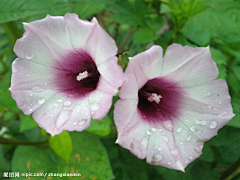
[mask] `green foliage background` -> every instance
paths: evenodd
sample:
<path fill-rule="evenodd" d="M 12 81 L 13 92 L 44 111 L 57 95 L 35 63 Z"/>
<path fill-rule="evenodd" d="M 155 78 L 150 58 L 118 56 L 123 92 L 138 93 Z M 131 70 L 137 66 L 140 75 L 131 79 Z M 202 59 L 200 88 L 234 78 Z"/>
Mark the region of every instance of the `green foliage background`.
<path fill-rule="evenodd" d="M 240 73 L 240 0 L 234 0 L 50 0 L 0 0 L 0 179 L 3 178 L 3 172 L 26 172 L 81 173 L 82 177 L 71 177 L 71 179 L 110 180 L 110 179 L 129 180 L 139 179 L 144 180 L 188 180 L 192 179 L 197 180 L 240 179 Z M 119 48 L 118 55 L 123 67 L 127 65 L 128 57 L 144 51 L 154 44 L 161 45 L 165 50 L 172 42 L 195 47 L 200 46 L 210 46 L 213 58 L 219 69 L 219 78 L 226 80 L 228 84 L 235 116 L 227 125 L 220 130 L 218 136 L 205 143 L 202 156 L 187 167 L 185 173 L 164 168 L 149 165 L 143 160 L 139 160 L 128 151 L 115 144 L 116 136 L 116 128 L 113 122 L 112 108 L 106 117 L 100 122 L 92 121 L 91 126 L 83 132 L 64 132 L 60 135 L 51 137 L 35 123 L 31 116 L 25 116 L 17 107 L 8 89 L 10 87 L 11 65 L 16 56 L 13 52 L 13 47 L 16 40 L 21 37 L 24 31 L 22 23 L 44 18 L 47 14 L 54 15 L 63 15 L 67 13 L 77 13 L 80 18 L 90 20 L 93 16 L 97 18 L 102 27 L 114 38 Z M 36 179 L 36 177 L 24 177 L 20 175 L 19 179 Z M 43 176 L 39 179 L 50 179 Z M 52 179 L 61 179 L 59 176 Z M 117 97 L 112 100 L 116 101 Z"/>

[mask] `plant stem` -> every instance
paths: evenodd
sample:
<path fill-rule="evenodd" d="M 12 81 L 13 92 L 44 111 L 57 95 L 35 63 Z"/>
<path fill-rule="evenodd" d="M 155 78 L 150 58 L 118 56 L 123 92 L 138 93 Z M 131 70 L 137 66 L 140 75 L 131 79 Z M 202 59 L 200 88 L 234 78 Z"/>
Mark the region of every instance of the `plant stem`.
<path fill-rule="evenodd" d="M 1 25 L 5 31 L 5 32 L 9 38 L 12 44 L 15 44 L 16 40 L 21 37 L 22 34 L 18 28 L 15 22 L 11 21 L 11 22 L 2 23 Z"/>
<path fill-rule="evenodd" d="M 35 142 L 21 141 L 16 140 L 12 139 L 8 139 L 1 137 L 0 138 L 0 144 L 11 145 L 29 145 L 44 146 L 48 146 L 48 141 L 39 142 Z"/>
<path fill-rule="evenodd" d="M 229 168 L 221 175 L 220 180 L 228 179 L 231 175 L 235 174 L 236 170 L 237 172 L 240 166 L 240 158 Z"/>

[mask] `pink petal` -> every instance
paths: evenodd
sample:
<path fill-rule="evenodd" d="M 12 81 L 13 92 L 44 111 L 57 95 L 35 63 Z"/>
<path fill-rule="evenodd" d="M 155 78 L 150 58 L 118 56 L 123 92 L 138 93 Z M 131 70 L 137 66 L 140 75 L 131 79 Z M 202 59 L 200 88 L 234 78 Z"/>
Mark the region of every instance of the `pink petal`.
<path fill-rule="evenodd" d="M 96 62 L 97 65 L 101 64 L 102 62 L 107 60 L 113 56 L 115 56 L 117 52 L 117 47 L 114 41 L 100 26 L 95 18 L 93 18 L 91 22 L 85 21 L 78 19 L 77 15 L 73 14 L 66 14 L 65 17 L 64 17 L 69 28 L 69 33 L 70 39 L 72 44 L 75 49 L 85 49 L 91 56 Z M 75 37 L 84 37 L 80 40 Z"/>

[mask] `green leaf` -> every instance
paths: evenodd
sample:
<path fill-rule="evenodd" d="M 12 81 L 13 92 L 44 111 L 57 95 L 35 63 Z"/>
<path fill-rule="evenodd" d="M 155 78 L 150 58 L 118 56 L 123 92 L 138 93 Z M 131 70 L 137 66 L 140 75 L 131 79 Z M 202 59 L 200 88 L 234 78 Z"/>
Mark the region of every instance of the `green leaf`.
<path fill-rule="evenodd" d="M 219 74 L 218 79 L 226 79 L 227 77 L 227 73 L 226 66 L 225 66 L 227 63 L 227 57 L 219 50 L 211 47 L 210 49 L 211 51 L 213 60 L 215 61 L 219 70 Z"/>
<path fill-rule="evenodd" d="M 134 25 L 144 25 L 145 13 L 146 15 L 147 10 L 145 2 L 143 0 L 139 0 L 130 2 L 129 0 L 116 0 L 114 1 L 109 1 L 106 5 L 106 9 L 111 11 L 114 13 L 111 17 L 111 18 L 119 23 Z"/>
<path fill-rule="evenodd" d="M 59 135 L 52 136 L 49 138 L 49 142 L 50 146 L 55 153 L 60 157 L 68 164 L 70 163 L 70 159 L 73 147 L 72 140 L 68 132 L 67 131 L 64 131 Z"/>
<path fill-rule="evenodd" d="M 230 120 L 230 121 L 227 125 L 240 128 L 240 95 L 239 93 L 233 96 L 232 97 L 232 101 L 233 111 L 236 115 L 234 116 L 232 120 Z"/>
<path fill-rule="evenodd" d="M 0 104 L 9 110 L 15 112 L 20 112 L 20 111 L 17 107 L 16 102 L 12 99 L 11 94 L 9 90 L 0 90 Z"/>
<path fill-rule="evenodd" d="M 19 0 L 1 0 L 0 3 L 0 23 L 18 20 L 19 19 L 24 18 L 42 13 L 47 14 L 55 15 L 68 12 L 70 10 L 68 5 L 68 1 L 62 0 L 50 0 L 52 1 L 46 0 L 40 0 L 42 1 L 36 0 L 30 0 L 32 1 L 27 0 L 23 0 L 17 1 Z"/>
<path fill-rule="evenodd" d="M 103 3 L 87 1 L 88 2 L 79 2 L 79 0 L 72 0 L 70 4 L 73 10 L 71 11 L 74 12 L 78 14 L 80 18 L 85 19 L 101 11 L 105 8 L 105 4 Z"/>
<path fill-rule="evenodd" d="M 111 120 L 109 116 L 108 115 L 104 117 L 101 121 L 91 120 L 91 124 L 89 128 L 86 129 L 86 131 L 92 134 L 95 134 L 101 136 L 106 136 L 110 134 L 111 130 L 112 121 Z"/>
<path fill-rule="evenodd" d="M 199 159 L 200 160 L 207 162 L 213 162 L 214 160 L 214 156 L 213 151 L 210 145 L 206 142 L 204 145 L 203 149 L 202 154 Z"/>
<path fill-rule="evenodd" d="M 29 172 L 34 173 L 41 172 L 45 173 L 47 172 L 58 173 L 62 173 L 62 176 L 65 172 L 68 173 L 80 173 L 82 177 L 58 177 L 42 177 L 42 179 L 50 179 L 59 180 L 71 178 L 73 180 L 86 179 L 109 180 L 114 179 L 114 178 L 105 148 L 104 147 L 98 138 L 90 134 L 82 132 L 71 132 L 70 135 L 72 139 L 73 149 L 70 159 L 70 163 L 69 166 L 59 157 L 50 149 L 41 149 L 34 146 L 18 146 L 15 151 L 13 155 L 11 166 L 11 171 L 14 172 L 24 173 Z M 17 179 L 24 180 L 28 178 L 21 176 Z M 39 177 L 31 177 L 31 180 L 39 179 Z M 61 148 L 65 148 L 63 146 L 67 146 L 64 144 Z"/>
<path fill-rule="evenodd" d="M 144 27 L 143 27 L 141 28 L 140 28 L 136 31 L 135 32 L 133 35 L 133 42 L 137 44 L 141 44 L 151 42 L 158 38 L 159 37 L 155 36 L 154 32 L 148 28 Z"/>
<path fill-rule="evenodd" d="M 199 14 L 194 17 L 188 21 L 186 23 L 182 30 L 185 36 L 191 40 L 199 45 L 204 46 L 210 44 L 211 38 L 219 38 L 223 40 L 228 43 L 240 42 L 240 2 L 231 0 L 225 1 L 212 0 L 211 4 L 211 8 L 210 8 Z"/>
<path fill-rule="evenodd" d="M 32 129 L 36 127 L 38 127 L 38 125 L 33 119 L 31 115 L 27 116 L 25 115 L 21 115 L 23 116 L 20 116 L 21 121 L 20 132 L 23 132 L 24 130 L 28 130 Z"/>

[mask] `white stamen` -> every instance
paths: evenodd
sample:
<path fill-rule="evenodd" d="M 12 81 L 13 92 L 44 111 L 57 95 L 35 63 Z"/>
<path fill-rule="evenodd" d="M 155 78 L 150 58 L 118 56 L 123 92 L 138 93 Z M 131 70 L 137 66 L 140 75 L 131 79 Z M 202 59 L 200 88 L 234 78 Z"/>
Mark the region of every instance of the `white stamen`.
<path fill-rule="evenodd" d="M 154 102 L 153 101 L 157 103 L 158 105 L 160 101 L 160 100 L 162 97 L 162 96 L 155 93 L 152 93 L 150 97 L 148 97 L 148 99 L 150 102 Z"/>
<path fill-rule="evenodd" d="M 81 73 L 79 73 L 79 74 L 76 78 L 77 81 L 80 81 L 88 77 L 88 73 L 87 70 Z"/>

